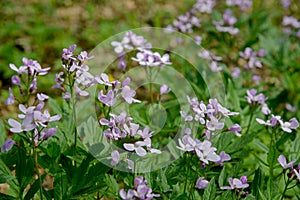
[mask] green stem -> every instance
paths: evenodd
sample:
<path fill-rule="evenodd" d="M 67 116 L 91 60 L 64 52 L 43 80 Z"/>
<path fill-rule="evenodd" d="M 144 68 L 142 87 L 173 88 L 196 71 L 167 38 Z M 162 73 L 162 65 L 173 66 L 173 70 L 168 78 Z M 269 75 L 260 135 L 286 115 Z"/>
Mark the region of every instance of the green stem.
<path fill-rule="evenodd" d="M 34 159 L 34 163 L 35 167 L 39 182 L 39 183 L 40 199 L 43 200 L 42 187 L 42 182 L 39 171 L 38 163 L 37 154 L 37 149 L 36 151 L 37 146 L 36 148 L 35 144 L 33 148 Z M 34 141 L 33 143 L 34 144 Z"/>
<path fill-rule="evenodd" d="M 183 155 L 185 156 L 185 163 L 187 163 L 186 168 L 186 176 L 184 188 L 184 193 L 186 193 L 188 179 L 189 173 L 189 168 L 188 155 L 187 154 Z"/>
<path fill-rule="evenodd" d="M 285 195 L 286 190 L 287 191 L 289 183 L 291 182 L 287 181 L 283 192 L 282 195 L 281 200 L 283 200 Z M 285 177 L 285 174 L 284 175 Z"/>
<path fill-rule="evenodd" d="M 74 81 L 71 76 L 71 74 L 68 74 L 69 87 L 70 89 L 71 96 L 72 112 L 74 124 L 74 146 L 76 151 L 77 143 L 77 136 L 78 134 L 76 124 L 77 119 L 76 118 L 76 110 L 75 106 L 76 102 L 75 99 L 76 101 L 76 96 L 73 86 L 74 88 Z M 74 161 L 74 165 L 76 168 L 76 161 Z"/>
<path fill-rule="evenodd" d="M 248 124 L 247 129 L 245 133 L 246 134 L 249 132 L 251 125 L 252 120 L 254 115 L 252 110 Z"/>

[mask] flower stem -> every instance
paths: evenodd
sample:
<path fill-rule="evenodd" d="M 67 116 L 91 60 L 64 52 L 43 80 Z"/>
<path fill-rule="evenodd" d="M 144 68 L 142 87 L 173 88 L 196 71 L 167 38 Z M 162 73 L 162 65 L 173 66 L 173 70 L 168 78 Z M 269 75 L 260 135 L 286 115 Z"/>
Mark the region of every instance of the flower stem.
<path fill-rule="evenodd" d="M 247 127 L 247 129 L 245 133 L 246 134 L 249 132 L 251 125 L 252 120 L 254 115 L 252 110 L 250 117 Z"/>
<path fill-rule="evenodd" d="M 289 182 L 286 182 L 286 184 L 284 190 L 282 194 L 282 196 L 280 200 L 283 200 L 286 192 L 288 188 Z M 285 174 L 284 175 L 285 177 Z"/>
<path fill-rule="evenodd" d="M 39 182 L 39 183 L 40 199 L 43 200 L 42 187 L 42 182 L 39 171 L 38 162 L 37 156 L 37 152 L 36 148 L 38 148 L 34 145 L 33 149 L 34 163 L 35 167 Z"/>
<path fill-rule="evenodd" d="M 153 96 L 153 91 L 152 76 L 152 69 L 151 68 L 147 68 L 150 70 L 148 70 L 149 74 L 149 81 L 150 87 L 149 85 L 150 95 L 151 103 L 155 102 L 154 101 Z"/>

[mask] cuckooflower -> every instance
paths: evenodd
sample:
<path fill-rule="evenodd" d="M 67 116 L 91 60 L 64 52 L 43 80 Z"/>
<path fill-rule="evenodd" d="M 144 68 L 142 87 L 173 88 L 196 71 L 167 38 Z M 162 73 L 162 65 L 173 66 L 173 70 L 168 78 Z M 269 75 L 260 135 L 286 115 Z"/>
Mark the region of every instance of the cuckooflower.
<path fill-rule="evenodd" d="M 287 163 L 286 157 L 284 155 L 280 155 L 277 160 L 278 160 L 279 164 L 285 169 L 293 167 L 293 165 L 296 161 L 296 159 L 292 160 L 291 162 Z"/>
<path fill-rule="evenodd" d="M 205 181 L 204 177 L 200 177 L 200 179 L 199 177 L 196 183 L 196 186 L 195 187 L 199 189 L 205 189 L 206 188 L 208 183 L 210 182 L 206 180 Z"/>
<path fill-rule="evenodd" d="M 238 188 L 236 189 L 241 189 L 249 187 L 249 184 L 247 184 L 247 177 L 245 176 L 243 176 L 239 179 L 235 178 L 231 178 L 231 176 L 228 180 L 230 186 L 222 186 L 221 189 L 224 190 L 232 190 Z"/>
<path fill-rule="evenodd" d="M 10 138 L 8 139 L 3 143 L 1 148 L 1 152 L 6 152 L 10 150 L 15 144 L 15 141 Z"/>

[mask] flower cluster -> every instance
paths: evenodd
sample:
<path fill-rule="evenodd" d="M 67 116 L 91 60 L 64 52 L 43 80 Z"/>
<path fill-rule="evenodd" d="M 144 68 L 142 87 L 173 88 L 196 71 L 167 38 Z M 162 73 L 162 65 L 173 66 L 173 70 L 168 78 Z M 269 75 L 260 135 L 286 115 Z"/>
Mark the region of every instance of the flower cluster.
<path fill-rule="evenodd" d="M 222 186 L 221 189 L 226 190 L 242 189 L 249 187 L 249 184 L 247 184 L 247 178 L 246 176 L 242 176 L 242 177 L 239 178 L 241 179 L 235 178 L 228 178 L 228 181 L 230 186 Z"/>
<path fill-rule="evenodd" d="M 214 72 L 221 71 L 223 68 L 218 64 L 221 60 L 222 62 L 222 57 L 218 56 L 216 56 L 212 53 L 210 51 L 203 49 L 205 50 L 200 51 L 198 54 L 198 56 L 206 60 L 210 61 L 210 64 L 209 65 L 210 69 Z"/>
<path fill-rule="evenodd" d="M 158 194 L 152 193 L 152 189 L 151 188 L 147 186 L 147 181 L 141 176 L 134 178 L 134 189 L 129 189 L 127 192 L 122 188 L 119 193 L 120 193 L 120 197 L 125 200 L 134 200 L 138 199 L 145 200 L 150 200 L 156 197 L 160 197 L 160 195 Z"/>
<path fill-rule="evenodd" d="M 234 112 L 232 112 L 220 104 L 217 99 L 209 99 L 209 103 L 207 105 L 202 101 L 199 102 L 197 98 L 193 98 L 187 97 L 189 103 L 191 108 L 192 114 L 190 115 L 183 111 L 180 111 L 181 116 L 183 117 L 186 122 L 193 121 L 198 122 L 203 125 L 206 125 L 205 130 L 206 128 L 206 134 L 207 138 L 210 138 L 211 133 L 216 131 L 217 130 L 222 130 L 224 127 L 224 122 L 219 121 L 225 117 L 229 117 L 240 113 Z M 240 129 L 239 125 L 235 124 L 232 128 L 236 134 L 239 129 Z"/>
<path fill-rule="evenodd" d="M 178 31 L 184 33 L 192 33 L 194 27 L 200 27 L 200 22 L 201 20 L 199 18 L 192 14 L 192 12 L 188 12 L 184 15 L 179 15 L 175 21 L 174 19 L 173 25 L 169 25 L 167 28 L 169 32 Z"/>
<path fill-rule="evenodd" d="M 100 124 L 108 127 L 109 128 L 104 131 L 104 135 L 109 139 L 116 140 L 122 139 L 127 137 L 131 137 L 137 141 L 133 143 L 124 143 L 123 146 L 126 150 L 130 151 L 134 151 L 136 152 L 138 156 L 144 156 L 147 154 L 147 150 L 152 153 L 156 153 L 159 154 L 162 152 L 158 150 L 151 147 L 152 144 L 151 139 L 152 135 L 153 137 L 153 132 L 150 132 L 149 128 L 145 127 L 144 129 L 140 129 L 140 128 L 139 124 L 136 124 L 132 122 L 132 118 L 127 116 L 127 114 L 125 111 L 118 115 L 110 114 L 110 119 L 108 120 L 104 118 L 100 120 Z"/>
<path fill-rule="evenodd" d="M 246 10 L 250 7 L 252 6 L 252 0 L 226 0 L 226 4 L 229 6 L 237 6 L 239 7 L 241 11 L 245 11 Z"/>
<path fill-rule="evenodd" d="M 197 1 L 193 6 L 192 11 L 199 11 L 201 13 L 208 13 L 208 14 L 212 13 L 212 11 L 215 5 L 216 5 L 216 1 L 214 0 L 197 0 Z"/>
<path fill-rule="evenodd" d="M 268 115 L 271 113 L 271 112 L 268 106 L 265 102 L 267 99 L 264 94 L 260 93 L 261 94 L 257 94 L 257 90 L 255 89 L 249 89 L 251 90 L 247 90 L 247 96 L 245 97 L 250 105 L 253 105 L 258 104 L 262 106 L 261 110 L 263 114 Z"/>
<path fill-rule="evenodd" d="M 137 35 L 131 31 L 129 31 L 125 33 L 125 34 L 121 41 L 122 42 L 114 41 L 111 44 L 114 48 L 115 53 L 117 53 L 119 62 L 118 65 L 119 69 L 124 70 L 126 69 L 126 62 L 125 60 L 126 50 L 133 50 L 138 48 L 145 49 L 150 49 L 152 46 L 152 44 L 150 43 L 142 36 Z"/>
<path fill-rule="evenodd" d="M 104 94 L 104 90 L 100 90 L 98 94 L 98 100 L 105 105 L 111 107 L 116 104 L 117 99 L 119 96 L 125 101 L 129 104 L 141 102 L 139 100 L 132 98 L 136 95 L 136 91 L 131 89 L 129 86 L 130 82 L 131 81 L 129 77 L 125 79 L 122 83 L 120 81 L 116 80 L 111 82 L 109 79 L 108 75 L 104 73 L 103 72 L 100 76 L 96 76 L 94 81 L 101 85 L 105 85 L 106 94 Z"/>
<path fill-rule="evenodd" d="M 154 66 L 162 67 L 166 65 L 170 65 L 171 63 L 169 59 L 169 54 L 165 54 L 162 56 L 157 52 L 153 52 L 149 50 L 143 49 L 139 49 L 139 52 L 136 54 L 136 58 L 132 57 L 134 58 L 131 59 L 139 63 L 139 65 L 143 66 L 156 67 Z"/>
<path fill-rule="evenodd" d="M 254 67 L 261 68 L 262 68 L 262 62 L 258 59 L 261 57 L 265 56 L 266 54 L 265 50 L 261 49 L 257 52 L 253 51 L 250 47 L 246 47 L 244 51 L 245 52 L 239 52 L 240 57 L 244 59 L 246 61 L 246 65 L 245 63 L 244 68 L 249 69 L 256 68 Z"/>
<path fill-rule="evenodd" d="M 25 93 L 26 91 L 33 92 L 33 91 L 38 89 L 37 86 L 37 77 L 40 76 L 46 75 L 50 69 L 49 67 L 47 68 L 42 68 L 40 64 L 35 60 L 29 59 L 24 57 L 22 60 L 23 64 L 23 65 L 18 68 L 13 64 L 10 64 L 9 67 L 13 70 L 19 74 L 11 77 L 12 84 L 18 86 L 19 90 L 19 92 L 22 96 L 27 95 L 29 95 L 29 93 Z M 10 105 L 15 103 L 15 96 L 11 88 L 9 88 L 9 96 L 6 100 L 5 103 L 6 105 Z"/>
<path fill-rule="evenodd" d="M 218 21 L 213 21 L 213 23 L 216 27 L 217 30 L 221 32 L 227 32 L 231 34 L 231 35 L 235 35 L 239 33 L 239 29 L 234 27 L 234 25 L 237 21 L 237 18 L 232 15 L 232 11 L 228 9 L 227 9 L 223 15 L 223 19 L 222 20 L 217 22 Z"/>
<path fill-rule="evenodd" d="M 34 139 L 36 146 L 38 142 L 39 141 L 45 140 L 52 136 L 57 132 L 57 128 L 48 128 L 48 123 L 57 121 L 61 119 L 61 115 L 59 115 L 51 116 L 48 110 L 46 109 L 43 110 L 44 106 L 44 100 L 48 99 L 48 96 L 43 94 L 37 94 L 38 104 L 39 105 L 26 107 L 22 104 L 19 104 L 19 109 L 22 113 L 18 115 L 18 117 L 21 122 L 18 121 L 14 119 L 9 119 L 8 122 L 10 126 L 11 126 L 10 131 L 14 133 L 28 132 L 33 131 L 34 133 Z"/>
<path fill-rule="evenodd" d="M 65 91 L 64 84 L 65 80 L 64 75 L 68 76 L 67 77 L 67 83 L 65 83 L 71 87 L 74 87 L 76 94 L 80 95 L 81 96 L 88 96 L 89 94 L 88 92 L 80 89 L 81 86 L 85 89 L 94 84 L 95 84 L 95 77 L 91 74 L 89 72 L 89 68 L 85 63 L 89 60 L 93 58 L 93 56 L 88 57 L 87 51 L 83 51 L 78 54 L 79 55 L 75 54 L 74 53 L 76 49 L 76 45 L 74 44 L 68 48 L 64 48 L 63 50 L 62 57 L 62 67 L 67 71 L 65 72 L 60 72 L 56 75 L 55 79 L 56 85 L 51 88 L 57 88 L 62 90 Z M 65 99 L 69 99 L 71 96 L 70 92 L 66 92 L 64 96 Z"/>
<path fill-rule="evenodd" d="M 256 118 L 256 121 L 260 124 L 272 127 L 275 127 L 279 125 L 284 132 L 291 133 L 293 129 L 297 129 L 299 127 L 299 123 L 297 119 L 295 118 L 290 119 L 288 122 L 284 122 L 281 118 L 281 116 L 275 116 L 272 114 L 270 119 L 266 121 L 262 120 L 263 119 Z"/>
<path fill-rule="evenodd" d="M 299 21 L 295 18 L 291 16 L 284 16 L 283 18 L 282 25 L 285 26 L 284 32 L 289 35 L 294 35 L 298 37 L 299 39 L 300 37 L 300 21 Z"/>

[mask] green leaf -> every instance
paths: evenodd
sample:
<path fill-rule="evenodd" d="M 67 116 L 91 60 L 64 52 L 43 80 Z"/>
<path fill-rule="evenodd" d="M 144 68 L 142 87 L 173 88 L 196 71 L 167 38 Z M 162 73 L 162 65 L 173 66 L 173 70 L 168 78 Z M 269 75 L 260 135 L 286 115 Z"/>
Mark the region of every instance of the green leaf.
<path fill-rule="evenodd" d="M 261 186 L 263 179 L 263 175 L 262 170 L 263 169 L 259 168 L 255 170 L 254 181 L 253 179 L 252 188 L 252 193 L 258 200 L 259 196 L 259 190 L 261 187 Z"/>
<path fill-rule="evenodd" d="M 274 182 L 271 177 L 270 177 L 267 183 L 268 198 L 268 199 L 272 199 L 274 191 Z"/>
<path fill-rule="evenodd" d="M 160 170 L 159 174 L 159 178 L 158 182 L 159 182 L 162 188 L 164 193 L 167 192 L 171 191 L 171 189 L 169 185 L 168 186 L 168 182 L 165 171 L 161 170 Z"/>
<path fill-rule="evenodd" d="M 260 189 L 259 188 L 259 193 L 262 200 L 267 200 L 267 199 L 263 193 L 262 193 Z"/>
<path fill-rule="evenodd" d="M 114 196 L 114 197 L 118 196 L 119 190 L 119 186 L 116 180 L 113 175 L 106 174 L 105 177 L 105 181 L 107 185 Z"/>
<path fill-rule="evenodd" d="M 0 194 L 0 199 L 7 200 L 14 200 L 17 198 L 15 197 L 1 193 Z"/>
<path fill-rule="evenodd" d="M 225 185 L 224 184 L 224 180 L 226 179 L 226 166 L 224 166 L 219 176 L 218 180 L 218 184 L 221 186 Z"/>
<path fill-rule="evenodd" d="M 19 191 L 19 187 L 17 183 L 17 179 L 12 175 L 10 170 L 2 160 L 1 158 L 0 160 L 0 178 L 2 183 L 6 183 L 10 185 L 10 189 L 9 191 L 11 195 L 16 196 L 17 196 Z"/>
<path fill-rule="evenodd" d="M 32 185 L 31 184 L 30 188 L 26 194 L 24 198 L 24 200 L 28 200 L 32 199 L 39 189 L 40 188 L 40 184 L 39 179 L 36 179 Z M 41 180 L 43 184 L 44 177 L 45 179 L 46 174 L 45 173 L 42 177 L 41 175 Z"/>
<path fill-rule="evenodd" d="M 244 200 L 257 200 L 257 198 L 254 198 L 256 197 L 251 194 L 248 194 Z"/>
<path fill-rule="evenodd" d="M 60 147 L 56 142 L 52 142 L 48 144 L 47 149 L 47 153 L 49 156 L 49 157 L 53 158 L 57 158 L 60 154 Z"/>
<path fill-rule="evenodd" d="M 213 200 L 215 199 L 216 189 L 215 179 L 213 177 L 208 184 L 204 192 L 204 194 L 203 198 L 206 200 Z"/>
<path fill-rule="evenodd" d="M 20 186 L 20 190 L 23 191 L 31 181 L 34 174 L 34 165 L 33 161 L 31 157 L 27 156 L 25 147 L 22 139 L 20 142 L 20 146 L 18 149 L 18 157 L 16 165 L 16 176 L 18 180 Z M 27 170 L 24 170 L 25 169 Z"/>
<path fill-rule="evenodd" d="M 217 197 L 216 200 L 231 200 L 232 198 L 232 192 L 228 190 L 223 192 L 222 191 L 222 195 Z"/>

